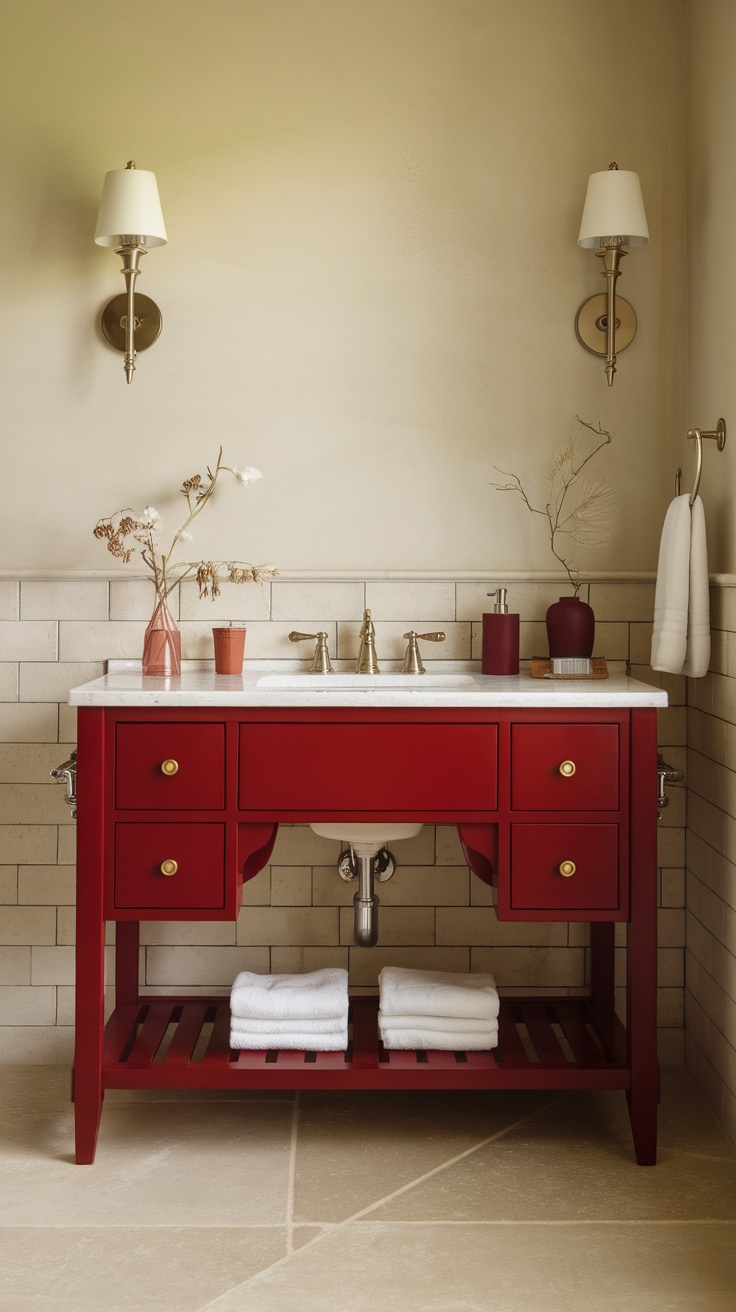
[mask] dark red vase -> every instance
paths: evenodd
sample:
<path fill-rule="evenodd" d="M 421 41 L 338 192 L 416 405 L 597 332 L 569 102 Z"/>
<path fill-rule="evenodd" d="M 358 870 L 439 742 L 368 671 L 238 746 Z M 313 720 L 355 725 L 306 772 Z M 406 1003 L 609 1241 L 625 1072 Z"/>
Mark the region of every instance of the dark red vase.
<path fill-rule="evenodd" d="M 592 654 L 595 632 L 595 619 L 593 609 L 577 596 L 564 596 L 549 607 L 546 616 L 546 623 L 550 658 L 589 658 Z"/>

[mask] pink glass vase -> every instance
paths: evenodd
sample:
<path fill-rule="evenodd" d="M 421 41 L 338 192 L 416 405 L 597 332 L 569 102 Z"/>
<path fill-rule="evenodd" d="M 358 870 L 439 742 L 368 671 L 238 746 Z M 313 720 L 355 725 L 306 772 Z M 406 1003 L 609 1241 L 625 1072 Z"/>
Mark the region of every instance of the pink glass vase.
<path fill-rule="evenodd" d="M 163 677 L 180 674 L 181 668 L 181 634 L 169 611 L 165 600 L 158 600 L 151 619 L 145 632 L 142 661 L 142 671 L 144 676 L 154 676 Z"/>

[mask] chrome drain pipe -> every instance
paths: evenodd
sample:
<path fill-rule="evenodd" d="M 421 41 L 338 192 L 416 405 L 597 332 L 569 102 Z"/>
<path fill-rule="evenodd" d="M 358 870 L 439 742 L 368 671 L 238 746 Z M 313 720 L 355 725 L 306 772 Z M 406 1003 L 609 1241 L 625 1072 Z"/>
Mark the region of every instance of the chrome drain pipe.
<path fill-rule="evenodd" d="M 354 911 L 354 940 L 357 946 L 370 947 L 375 945 L 378 939 L 378 917 L 379 897 L 374 893 L 373 872 L 374 857 L 365 855 L 357 855 L 359 888 L 353 899 Z"/>
<path fill-rule="evenodd" d="M 379 898 L 374 892 L 374 878 L 384 883 L 392 877 L 396 868 L 395 858 L 384 845 L 377 849 L 375 843 L 351 843 L 349 847 L 340 854 L 337 865 L 340 877 L 347 882 L 358 881 L 358 891 L 353 898 L 354 912 L 354 941 L 358 946 L 371 947 L 378 941 L 378 916 Z"/>

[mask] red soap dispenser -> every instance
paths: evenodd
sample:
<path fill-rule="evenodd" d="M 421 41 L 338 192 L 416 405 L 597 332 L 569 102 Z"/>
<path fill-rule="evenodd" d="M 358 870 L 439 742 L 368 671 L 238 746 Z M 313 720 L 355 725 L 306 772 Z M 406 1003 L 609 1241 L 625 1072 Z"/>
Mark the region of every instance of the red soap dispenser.
<path fill-rule="evenodd" d="M 487 595 L 497 598 L 493 611 L 482 615 L 482 673 L 494 675 L 517 675 L 519 671 L 519 631 L 520 617 L 518 613 L 510 613 L 506 599 L 508 589 L 501 587 Z"/>

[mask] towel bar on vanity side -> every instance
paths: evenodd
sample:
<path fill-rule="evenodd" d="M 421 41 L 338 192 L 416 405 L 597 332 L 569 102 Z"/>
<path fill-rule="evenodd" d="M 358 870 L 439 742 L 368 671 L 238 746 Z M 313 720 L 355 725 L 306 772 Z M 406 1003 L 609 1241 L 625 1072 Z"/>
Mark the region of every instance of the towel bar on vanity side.
<path fill-rule="evenodd" d="M 688 439 L 693 439 L 696 443 L 696 470 L 692 490 L 690 494 L 690 505 L 692 506 L 698 494 L 702 472 L 703 448 L 703 439 L 715 439 L 719 452 L 724 449 L 726 438 L 726 424 L 724 419 L 720 417 L 715 431 L 705 431 L 698 428 L 689 429 L 687 435 Z M 678 466 L 675 476 L 675 496 L 681 495 L 682 470 Z"/>

